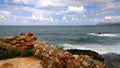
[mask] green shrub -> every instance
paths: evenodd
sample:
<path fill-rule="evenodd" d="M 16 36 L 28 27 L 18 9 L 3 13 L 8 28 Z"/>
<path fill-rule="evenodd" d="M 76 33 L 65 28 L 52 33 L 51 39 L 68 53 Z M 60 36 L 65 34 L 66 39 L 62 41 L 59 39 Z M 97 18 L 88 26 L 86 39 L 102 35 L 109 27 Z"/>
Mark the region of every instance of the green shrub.
<path fill-rule="evenodd" d="M 33 51 L 31 50 L 23 50 L 22 53 L 23 58 L 24 57 L 33 56 Z"/>
<path fill-rule="evenodd" d="M 55 47 L 60 50 L 64 50 L 64 47 L 59 45 L 55 46 Z"/>
<path fill-rule="evenodd" d="M 9 58 L 13 58 L 19 56 L 19 51 L 17 49 L 13 49 L 11 48 L 9 49 L 0 49 L 0 60 Z"/>
<path fill-rule="evenodd" d="M 11 48 L 13 49 L 9 49 L 7 50 L 8 56 L 8 58 L 13 58 L 19 56 L 19 51 L 16 49 L 15 49 Z"/>

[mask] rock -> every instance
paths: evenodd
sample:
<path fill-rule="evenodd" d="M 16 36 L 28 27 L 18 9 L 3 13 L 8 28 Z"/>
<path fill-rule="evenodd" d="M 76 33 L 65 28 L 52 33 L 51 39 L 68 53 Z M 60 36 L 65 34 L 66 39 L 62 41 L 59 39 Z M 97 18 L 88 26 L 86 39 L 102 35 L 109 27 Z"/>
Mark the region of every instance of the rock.
<path fill-rule="evenodd" d="M 104 58 L 102 57 L 103 56 L 94 51 L 88 50 L 84 50 L 72 49 L 68 49 L 70 50 L 65 50 L 73 54 L 83 55 L 87 55 L 96 60 L 104 62 Z"/>
<path fill-rule="evenodd" d="M 37 41 L 37 39 L 34 34 L 30 33 L 25 33 L 23 32 L 19 35 L 21 36 L 10 36 L 8 37 L 0 38 L 1 40 L 0 39 L 1 44 L 0 42 L 1 47 L 0 45 L 1 48 L 7 48 L 5 49 L 9 48 L 15 48 L 19 50 L 29 49 L 31 47 L 28 45 L 35 44 L 33 43 Z M 3 45 L 4 43 L 4 47 Z M 13 46 L 14 44 L 14 47 Z"/>
<path fill-rule="evenodd" d="M 45 42 L 42 42 L 38 41 L 35 35 L 31 33 L 26 33 L 22 32 L 19 36 L 12 36 L 8 37 L 0 38 L 1 39 L 0 42 L 0 48 L 4 49 L 13 48 L 18 49 L 20 51 L 28 49 L 32 50 L 34 52 L 34 56 L 38 58 L 39 58 L 40 62 L 40 64 L 41 64 L 43 68 L 105 68 L 104 59 L 97 53 L 92 51 L 84 50 L 60 50 L 57 48 L 51 46 Z M 23 68 L 25 67 L 20 67 Z"/>
<path fill-rule="evenodd" d="M 83 61 L 82 64 L 86 67 L 90 66 L 90 64 L 85 61 Z"/>
<path fill-rule="evenodd" d="M 105 63 L 107 68 L 120 68 L 120 54 L 110 53 L 106 53 L 108 54 L 103 54 L 103 56 L 105 59 Z"/>

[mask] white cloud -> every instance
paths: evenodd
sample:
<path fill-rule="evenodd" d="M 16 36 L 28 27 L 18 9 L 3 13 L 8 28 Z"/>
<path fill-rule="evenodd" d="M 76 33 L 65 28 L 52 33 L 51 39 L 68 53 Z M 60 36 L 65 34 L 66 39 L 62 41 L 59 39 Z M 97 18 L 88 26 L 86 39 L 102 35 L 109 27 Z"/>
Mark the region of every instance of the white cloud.
<path fill-rule="evenodd" d="M 67 18 L 65 16 L 63 17 L 61 22 L 68 22 Z"/>
<path fill-rule="evenodd" d="M 0 22 L 4 22 L 5 21 L 6 22 L 8 21 L 11 22 L 8 20 L 12 19 L 11 16 L 11 12 L 7 11 L 0 10 Z"/>
<path fill-rule="evenodd" d="M 71 20 L 74 21 L 79 21 L 79 19 L 75 17 L 72 17 Z"/>
<path fill-rule="evenodd" d="M 36 1 L 35 2 L 35 7 L 39 7 L 37 8 L 42 7 L 57 7 L 62 5 L 58 2 L 53 1 L 55 0 L 38 0 Z"/>
<path fill-rule="evenodd" d="M 120 22 L 120 16 L 105 16 L 105 18 L 103 18 L 109 22 L 116 23 L 116 22 Z"/>
<path fill-rule="evenodd" d="M 85 8 L 82 6 L 79 7 L 69 6 L 67 10 L 67 12 L 71 12 L 80 13 L 84 13 L 85 12 Z"/>
<path fill-rule="evenodd" d="M 20 10 L 20 12 L 26 11 L 30 13 L 29 15 L 32 15 L 30 16 L 35 15 L 40 15 L 46 17 L 48 17 L 52 15 L 55 15 L 56 11 L 50 10 L 41 9 L 29 7 L 26 7 L 14 6 L 14 10 L 19 12 Z M 25 13 L 26 12 L 24 12 L 24 13 Z"/>
<path fill-rule="evenodd" d="M 6 25 L 4 24 L 9 25 L 32 25 L 30 24 L 36 25 L 36 23 L 42 23 L 52 21 L 54 20 L 51 18 L 46 18 L 41 15 L 37 14 L 35 16 L 33 12 L 33 15 L 30 17 L 24 16 L 20 16 L 12 15 L 12 13 L 8 11 L 1 11 L 0 9 L 0 25 Z"/>
<path fill-rule="evenodd" d="M 14 22 L 12 23 L 19 22 L 19 23 L 22 22 L 24 23 L 22 24 L 32 22 L 34 24 L 35 22 L 42 23 L 44 22 L 55 23 L 59 22 L 66 23 L 69 21 L 70 23 L 73 22 L 83 22 L 81 23 L 87 22 L 89 24 L 88 22 L 92 22 L 96 23 L 103 22 L 120 22 L 119 14 L 118 12 L 118 16 L 113 16 L 117 14 L 117 13 L 115 14 L 115 10 L 120 10 L 120 1 L 116 2 L 113 0 L 3 0 L 8 3 L 3 4 L 5 5 L 0 4 L 0 7 L 4 8 L 2 9 L 4 10 L 0 11 L 0 21 L 5 22 Z M 14 5 L 9 5 L 9 3 L 12 4 Z M 6 10 L 8 11 L 3 11 Z"/>
<path fill-rule="evenodd" d="M 17 3 L 22 4 L 20 3 L 26 4 L 30 4 L 34 3 L 35 0 L 13 0 L 14 3 Z"/>
<path fill-rule="evenodd" d="M 6 15 L 10 15 L 12 13 L 8 11 L 0 10 L 0 14 Z"/>
<path fill-rule="evenodd" d="M 105 16 L 105 19 L 111 20 L 113 17 L 111 16 Z"/>
<path fill-rule="evenodd" d="M 66 20 L 66 17 L 61 18 L 64 20 Z"/>
<path fill-rule="evenodd" d="M 93 22 L 97 24 L 100 23 L 100 24 L 113 23 L 120 23 L 120 16 L 106 16 L 103 18 L 95 18 L 90 21 Z"/>
<path fill-rule="evenodd" d="M 53 18 L 51 17 L 49 18 L 50 22 L 54 22 Z"/>
<path fill-rule="evenodd" d="M 40 22 L 48 22 L 49 20 L 49 18 L 44 18 L 43 16 L 37 15 L 32 15 L 32 19 Z"/>
<path fill-rule="evenodd" d="M 84 8 L 84 6 L 77 7 L 73 6 L 68 6 L 68 8 L 64 11 L 58 12 L 60 13 L 64 13 L 65 14 L 70 13 L 71 15 L 74 14 L 75 15 L 76 14 L 80 14 L 84 15 L 87 11 L 88 10 Z"/>

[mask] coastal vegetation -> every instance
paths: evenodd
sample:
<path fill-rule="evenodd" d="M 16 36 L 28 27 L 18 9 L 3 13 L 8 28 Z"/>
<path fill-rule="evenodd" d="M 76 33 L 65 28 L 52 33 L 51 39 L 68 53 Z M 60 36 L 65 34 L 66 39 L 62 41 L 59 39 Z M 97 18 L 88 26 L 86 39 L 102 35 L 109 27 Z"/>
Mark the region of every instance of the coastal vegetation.
<path fill-rule="evenodd" d="M 31 50 L 23 50 L 22 52 L 22 56 L 25 57 L 33 56 L 33 51 Z"/>
<path fill-rule="evenodd" d="M 30 50 L 26 50 L 20 51 L 14 48 L 10 48 L 8 49 L 0 49 L 0 60 L 5 59 L 19 57 L 17 56 L 21 57 L 19 56 L 23 57 L 26 57 L 33 56 L 33 51 L 29 49 Z"/>
<path fill-rule="evenodd" d="M 64 46 L 56 45 L 55 47 L 60 50 L 64 50 Z"/>
<path fill-rule="evenodd" d="M 18 50 L 13 48 L 8 48 L 10 49 L 0 49 L 0 60 L 4 59 L 13 58 L 19 56 L 19 51 Z"/>

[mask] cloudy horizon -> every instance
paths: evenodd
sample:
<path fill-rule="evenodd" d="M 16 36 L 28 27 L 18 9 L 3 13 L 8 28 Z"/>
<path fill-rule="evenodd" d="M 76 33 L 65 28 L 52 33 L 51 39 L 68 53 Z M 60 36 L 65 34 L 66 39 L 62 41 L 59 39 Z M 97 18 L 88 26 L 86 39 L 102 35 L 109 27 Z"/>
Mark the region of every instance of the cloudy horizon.
<path fill-rule="evenodd" d="M 118 0 L 64 0 L 66 1 L 62 0 L 0 0 L 0 25 L 95 25 L 99 23 L 120 23 L 120 1 Z"/>

